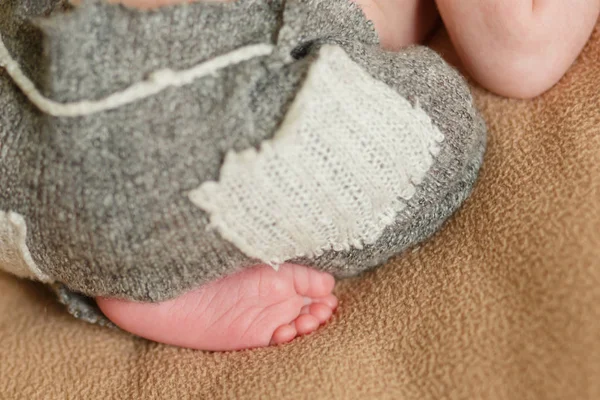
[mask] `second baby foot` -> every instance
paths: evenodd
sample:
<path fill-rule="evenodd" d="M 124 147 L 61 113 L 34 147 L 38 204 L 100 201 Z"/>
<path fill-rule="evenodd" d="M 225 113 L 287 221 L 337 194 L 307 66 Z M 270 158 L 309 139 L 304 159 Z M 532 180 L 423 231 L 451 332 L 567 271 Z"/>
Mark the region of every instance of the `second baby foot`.
<path fill-rule="evenodd" d="M 103 298 L 98 298 L 97 303 L 107 317 L 123 329 L 142 337 L 163 343 L 197 349 L 215 351 L 224 351 L 260 347 L 288 342 L 297 336 L 311 333 L 328 320 L 337 306 L 337 299 L 332 293 L 335 281 L 332 275 L 299 265 L 283 264 L 277 272 L 269 266 L 257 266 L 208 284 L 172 300 L 155 304 L 134 302 Z"/>

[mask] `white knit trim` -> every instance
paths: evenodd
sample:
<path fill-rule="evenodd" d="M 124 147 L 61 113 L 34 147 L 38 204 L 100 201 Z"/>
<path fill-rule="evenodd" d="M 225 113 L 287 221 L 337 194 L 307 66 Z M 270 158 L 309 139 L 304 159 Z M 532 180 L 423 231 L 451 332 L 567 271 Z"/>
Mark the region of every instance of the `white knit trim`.
<path fill-rule="evenodd" d="M 220 171 L 220 182 L 206 182 L 190 193 L 190 200 L 209 214 L 211 226 L 247 255 L 275 266 L 290 259 L 317 256 L 330 249 L 339 251 L 374 243 L 410 199 L 432 165 L 444 136 L 433 124 L 429 116 L 417 106 L 413 106 L 390 87 L 372 77 L 337 46 L 324 46 L 309 72 L 307 78 L 274 138 L 263 142 L 258 153 L 253 147 L 239 153 L 229 152 Z"/>
<path fill-rule="evenodd" d="M 200 78 L 215 74 L 222 69 L 258 57 L 272 53 L 273 45 L 261 44 L 246 46 L 199 64 L 189 69 L 176 71 L 169 69 L 164 69 L 152 73 L 147 81 L 139 82 L 134 84 L 123 91 L 117 92 L 97 101 L 87 100 L 64 104 L 46 98 L 38 91 L 34 84 L 23 72 L 18 64 L 11 56 L 0 35 L 0 67 L 5 68 L 9 75 L 30 101 L 44 113 L 59 117 L 73 117 L 89 115 L 113 109 L 148 98 L 170 87 L 181 87 L 192 83 Z"/>
<path fill-rule="evenodd" d="M 22 215 L 14 212 L 6 212 L 0 211 L 0 269 L 4 270 L 17 276 L 25 278 L 36 279 L 45 282 L 50 282 L 53 280 L 42 272 L 37 266 L 32 258 L 26 243 L 27 230 L 26 223 Z"/>

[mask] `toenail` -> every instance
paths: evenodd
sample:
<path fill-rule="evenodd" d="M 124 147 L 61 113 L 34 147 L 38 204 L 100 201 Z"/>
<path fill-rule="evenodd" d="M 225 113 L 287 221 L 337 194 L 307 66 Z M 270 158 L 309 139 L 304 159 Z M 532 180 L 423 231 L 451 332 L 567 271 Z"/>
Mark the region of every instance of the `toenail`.
<path fill-rule="evenodd" d="M 309 305 L 313 303 L 313 300 L 311 298 L 307 297 L 303 297 L 304 305 Z"/>

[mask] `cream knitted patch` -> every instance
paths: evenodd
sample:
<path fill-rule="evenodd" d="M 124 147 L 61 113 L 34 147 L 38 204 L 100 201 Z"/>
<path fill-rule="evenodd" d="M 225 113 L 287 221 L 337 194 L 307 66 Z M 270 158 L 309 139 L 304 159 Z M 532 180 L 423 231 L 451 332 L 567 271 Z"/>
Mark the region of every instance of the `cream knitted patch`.
<path fill-rule="evenodd" d="M 444 137 L 425 112 L 402 97 L 390 87 L 372 77 L 337 46 L 324 46 L 311 68 L 305 82 L 274 138 L 262 143 L 258 152 L 253 148 L 237 153 L 228 153 L 220 171 L 220 182 L 207 182 L 189 194 L 191 201 L 209 214 L 212 227 L 247 255 L 275 266 L 293 258 L 317 256 L 330 249 L 339 251 L 374 243 L 394 220 L 397 213 L 403 209 L 432 165 Z"/>
<path fill-rule="evenodd" d="M 6 212 L 0 211 L 0 269 L 8 272 L 20 277 L 40 280 L 43 282 L 49 282 L 52 280 L 42 272 L 36 265 L 32 258 L 26 243 L 27 227 L 24 219 L 20 214 L 13 212 Z"/>

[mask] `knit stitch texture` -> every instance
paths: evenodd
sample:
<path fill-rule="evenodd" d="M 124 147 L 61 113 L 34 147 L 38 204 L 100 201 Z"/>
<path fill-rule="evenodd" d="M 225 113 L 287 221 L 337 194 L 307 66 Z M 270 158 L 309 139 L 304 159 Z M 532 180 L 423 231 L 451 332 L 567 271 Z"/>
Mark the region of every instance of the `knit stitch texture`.
<path fill-rule="evenodd" d="M 0 4 L 0 33 L 8 52 L 44 99 L 60 104 L 99 101 L 143 82 L 156 71 L 185 71 L 248 46 L 266 45 L 272 51 L 223 68 L 183 86 L 172 87 L 118 107 L 86 115 L 54 116 L 35 106 L 3 68 L 0 73 L 0 211 L 21 216 L 27 235 L 25 245 L 37 269 L 60 287 L 89 296 L 114 296 L 145 301 L 161 301 L 266 259 L 277 261 L 287 259 L 344 277 L 359 274 L 433 235 L 469 194 L 477 176 L 485 146 L 485 126 L 475 107 L 465 80 L 430 49 L 416 46 L 392 54 L 379 49 L 374 28 L 354 3 L 346 0 L 299 0 L 294 2 L 242 0 L 230 3 L 196 3 L 144 11 L 93 0 L 73 9 L 57 0 L 6 0 Z M 344 55 L 344 67 L 365 77 L 347 88 L 353 107 L 364 107 L 360 121 L 371 121 L 373 128 L 360 134 L 373 145 L 385 140 L 386 151 L 400 152 L 409 149 L 436 155 L 414 170 L 413 195 L 402 174 L 412 170 L 411 164 L 398 156 L 397 177 L 386 165 L 384 175 L 373 174 L 370 184 L 381 183 L 366 199 L 385 199 L 380 210 L 385 217 L 374 234 L 344 236 L 338 243 L 313 254 L 292 247 L 273 257 L 265 251 L 252 253 L 226 238 L 225 230 L 209 229 L 212 215 L 190 199 L 189 194 L 211 181 L 219 182 L 226 154 L 260 149 L 262 144 L 291 135 L 284 125 L 307 86 L 317 81 L 338 88 L 342 84 L 321 74 L 314 82 L 309 76 L 322 65 L 326 46 L 333 46 Z M 407 131 L 397 127 L 382 137 L 380 125 L 394 123 L 393 104 L 426 122 L 424 142 L 405 142 Z M 332 127 L 328 113 L 340 105 L 340 98 L 320 96 L 311 99 L 323 103 L 322 120 L 312 125 L 313 140 L 325 140 Z M 357 166 L 380 154 L 367 146 L 351 152 Z M 360 84 L 370 80 L 386 88 L 373 93 Z M 353 108 L 335 120 L 353 120 L 360 112 Z M 340 149 L 311 142 L 310 152 Z M 359 145 L 360 135 L 354 137 L 341 147 Z M 14 251 L 4 242 L 0 242 L 0 252 Z M 368 213 L 355 221 L 373 223 Z M 343 178 L 327 181 L 339 189 Z M 396 193 L 405 193 L 401 202 L 393 203 Z M 336 153 L 337 160 L 350 161 Z M 335 194 L 347 198 L 347 191 Z"/>

